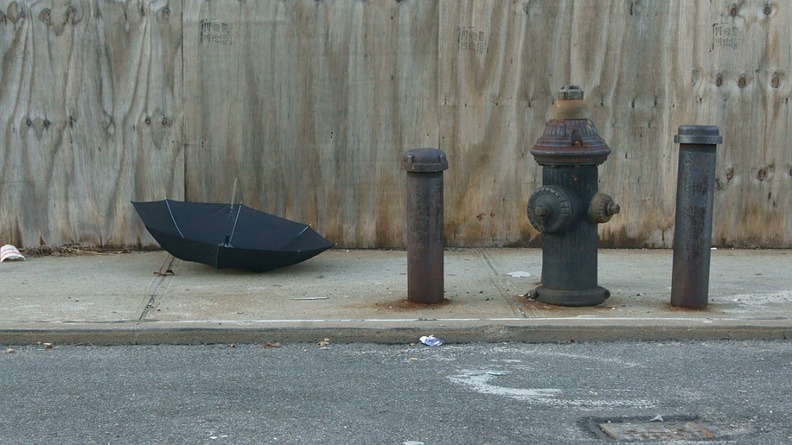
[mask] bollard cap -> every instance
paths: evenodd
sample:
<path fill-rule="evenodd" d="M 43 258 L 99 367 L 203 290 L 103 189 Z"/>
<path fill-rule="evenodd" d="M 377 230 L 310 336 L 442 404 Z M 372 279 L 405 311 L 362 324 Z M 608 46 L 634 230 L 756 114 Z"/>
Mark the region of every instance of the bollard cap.
<path fill-rule="evenodd" d="M 411 172 L 439 172 L 448 169 L 449 164 L 445 154 L 442 150 L 431 148 L 411 149 L 405 153 L 401 164 L 404 171 Z"/>
<path fill-rule="evenodd" d="M 684 125 L 679 127 L 678 134 L 674 136 L 674 142 L 680 144 L 711 145 L 722 144 L 722 136 L 719 135 L 719 128 L 716 126 L 690 125 Z"/>

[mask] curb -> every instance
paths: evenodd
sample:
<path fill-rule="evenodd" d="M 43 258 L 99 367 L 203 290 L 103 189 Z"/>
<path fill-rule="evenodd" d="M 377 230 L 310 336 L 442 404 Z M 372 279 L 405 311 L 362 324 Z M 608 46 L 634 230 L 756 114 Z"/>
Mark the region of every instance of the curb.
<path fill-rule="evenodd" d="M 340 325 L 329 322 L 307 327 L 279 327 L 247 325 L 243 326 L 222 326 L 215 323 L 198 326 L 144 326 L 103 328 L 80 326 L 57 328 L 14 328 L 0 329 L 0 345 L 21 345 L 41 342 L 78 345 L 169 345 L 234 344 L 275 342 L 288 343 L 312 343 L 328 338 L 333 343 L 363 343 L 404 344 L 417 343 L 420 336 L 433 334 L 447 343 L 488 343 L 507 342 L 542 343 L 633 341 L 767 340 L 786 340 L 792 337 L 792 323 L 788 320 L 767 320 L 747 322 L 715 321 L 694 324 L 675 321 L 660 323 L 643 323 L 639 320 L 617 321 L 607 325 L 585 321 L 560 324 L 551 320 L 530 320 L 524 323 L 484 324 L 472 322 L 455 323 L 427 321 L 421 326 L 373 326 L 371 322 Z"/>

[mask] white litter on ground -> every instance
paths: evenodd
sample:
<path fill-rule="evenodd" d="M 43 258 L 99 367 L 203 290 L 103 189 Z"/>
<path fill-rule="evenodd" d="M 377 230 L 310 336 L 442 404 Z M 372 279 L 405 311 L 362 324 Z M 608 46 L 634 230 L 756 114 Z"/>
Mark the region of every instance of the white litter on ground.
<path fill-rule="evenodd" d="M 735 304 L 739 307 L 724 307 L 723 311 L 731 313 L 755 311 L 758 309 L 765 308 L 770 311 L 772 306 L 788 304 L 792 303 L 792 291 L 786 290 L 779 290 L 778 292 L 755 294 L 746 294 L 727 296 L 719 298 L 713 302 Z"/>
<path fill-rule="evenodd" d="M 515 278 L 525 278 L 533 276 L 528 272 L 520 271 L 516 271 L 514 272 L 508 272 L 507 275 L 508 275 Z"/>
<path fill-rule="evenodd" d="M 7 260 L 25 260 L 25 258 L 14 245 L 5 245 L 0 248 L 0 262 Z"/>

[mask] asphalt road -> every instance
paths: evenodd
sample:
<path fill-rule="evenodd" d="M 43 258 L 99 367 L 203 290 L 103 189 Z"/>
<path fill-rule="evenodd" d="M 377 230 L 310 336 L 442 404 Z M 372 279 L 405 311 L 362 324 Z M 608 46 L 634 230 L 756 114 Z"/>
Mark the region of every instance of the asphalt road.
<path fill-rule="evenodd" d="M 21 346 L 0 354 L 0 444 L 158 444 L 233 444 L 256 443 L 295 444 L 539 444 L 620 443 L 604 434 L 601 424 L 624 437 L 637 437 L 633 431 L 658 434 L 661 440 L 643 443 L 685 443 L 705 431 L 712 436 L 706 443 L 763 444 L 792 443 L 792 423 L 787 420 L 792 404 L 792 343 L 782 342 L 607 343 L 446 345 L 435 347 L 416 345 L 333 344 L 292 344 L 266 348 L 260 345 L 94 347 L 90 346 Z"/>

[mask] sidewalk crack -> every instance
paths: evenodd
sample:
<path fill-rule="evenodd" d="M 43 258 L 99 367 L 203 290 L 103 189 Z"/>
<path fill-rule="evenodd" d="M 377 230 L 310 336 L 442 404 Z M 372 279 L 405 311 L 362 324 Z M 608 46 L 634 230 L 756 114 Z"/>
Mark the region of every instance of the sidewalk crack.
<path fill-rule="evenodd" d="M 515 296 L 513 295 L 506 289 L 498 278 L 498 273 L 489 258 L 483 250 L 479 248 L 479 252 L 492 273 L 492 277 L 490 279 L 491 283 L 496 287 L 501 295 L 505 300 L 515 315 L 521 316 L 524 318 L 529 318 L 524 309 L 515 299 Z"/>
<path fill-rule="evenodd" d="M 154 280 L 153 286 L 148 301 L 141 314 L 137 322 L 138 327 L 142 323 L 154 306 L 155 301 L 158 296 L 158 293 L 167 279 L 171 274 L 161 273 L 157 274 L 158 278 Z M 166 258 L 166 265 L 160 269 L 166 271 L 171 271 L 176 258 L 170 254 L 168 261 Z"/>

